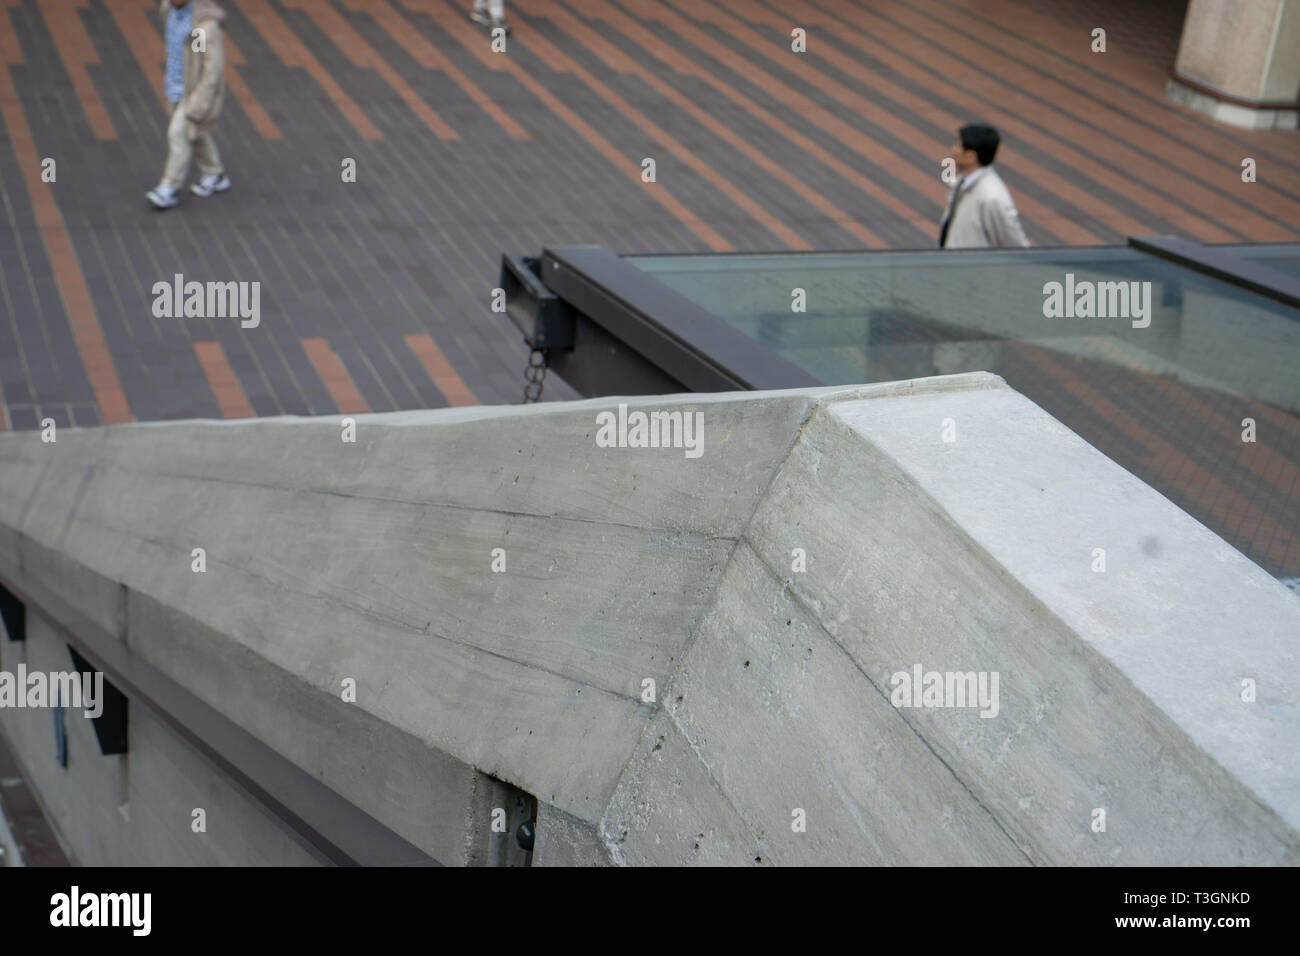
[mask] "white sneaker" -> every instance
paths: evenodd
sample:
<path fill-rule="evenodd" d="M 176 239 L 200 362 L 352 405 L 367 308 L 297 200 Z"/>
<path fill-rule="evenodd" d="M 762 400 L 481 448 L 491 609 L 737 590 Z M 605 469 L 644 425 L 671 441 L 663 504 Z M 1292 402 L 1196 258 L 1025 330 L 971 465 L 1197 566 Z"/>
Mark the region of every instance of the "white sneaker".
<path fill-rule="evenodd" d="M 179 202 L 176 190 L 169 186 L 161 184 L 147 193 L 147 197 L 157 209 L 168 209 L 176 206 Z"/>
<path fill-rule="evenodd" d="M 199 181 L 191 185 L 191 190 L 195 195 L 206 198 L 217 192 L 222 192 L 228 190 L 231 184 L 227 175 L 223 172 L 216 174 L 208 174 L 201 177 Z"/>

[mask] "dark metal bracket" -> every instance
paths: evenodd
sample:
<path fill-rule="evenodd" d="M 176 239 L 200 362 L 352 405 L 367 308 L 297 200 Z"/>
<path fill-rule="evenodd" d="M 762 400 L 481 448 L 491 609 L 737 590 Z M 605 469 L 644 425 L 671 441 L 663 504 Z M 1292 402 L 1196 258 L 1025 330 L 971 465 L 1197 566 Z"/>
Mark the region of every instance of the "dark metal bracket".
<path fill-rule="evenodd" d="M 536 257 L 502 255 L 501 286 L 505 292 L 507 315 L 522 332 L 526 342 L 532 349 L 570 349 L 574 347 L 576 319 L 569 305 L 545 286 L 540 277 L 540 260 Z"/>

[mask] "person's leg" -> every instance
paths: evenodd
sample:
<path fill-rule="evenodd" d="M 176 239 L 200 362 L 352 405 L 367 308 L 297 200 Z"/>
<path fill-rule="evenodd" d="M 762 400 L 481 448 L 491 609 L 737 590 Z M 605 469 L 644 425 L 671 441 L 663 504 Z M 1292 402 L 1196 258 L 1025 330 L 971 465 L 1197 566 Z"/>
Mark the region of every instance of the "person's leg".
<path fill-rule="evenodd" d="M 204 128 L 197 136 L 194 145 L 194 153 L 200 177 L 190 188 L 194 194 L 205 198 L 230 188 L 229 177 L 225 175 L 221 160 L 214 141 L 209 130 Z"/>
<path fill-rule="evenodd" d="M 477 23 L 504 23 L 504 0 L 474 0 L 471 16 Z"/>
<path fill-rule="evenodd" d="M 187 131 L 188 122 L 183 108 L 178 104 L 173 110 L 168 129 L 168 154 L 162 179 L 160 185 L 168 187 L 173 191 L 179 190 L 188 174 L 193 148 L 188 138 Z"/>
<path fill-rule="evenodd" d="M 216 175 L 224 171 L 217 147 L 209 131 L 203 131 L 197 138 L 194 144 L 194 157 L 198 171 L 202 175 Z"/>

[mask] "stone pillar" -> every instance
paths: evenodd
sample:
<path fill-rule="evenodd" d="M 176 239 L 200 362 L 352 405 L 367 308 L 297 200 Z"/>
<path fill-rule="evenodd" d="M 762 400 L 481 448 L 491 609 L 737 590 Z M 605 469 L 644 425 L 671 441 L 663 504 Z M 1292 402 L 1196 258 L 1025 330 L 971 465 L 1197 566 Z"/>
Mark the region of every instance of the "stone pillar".
<path fill-rule="evenodd" d="M 1300 0 L 1190 0 L 1173 74 L 1165 89 L 1168 96 L 1221 122 L 1254 129 L 1298 129 L 1300 118 Z"/>

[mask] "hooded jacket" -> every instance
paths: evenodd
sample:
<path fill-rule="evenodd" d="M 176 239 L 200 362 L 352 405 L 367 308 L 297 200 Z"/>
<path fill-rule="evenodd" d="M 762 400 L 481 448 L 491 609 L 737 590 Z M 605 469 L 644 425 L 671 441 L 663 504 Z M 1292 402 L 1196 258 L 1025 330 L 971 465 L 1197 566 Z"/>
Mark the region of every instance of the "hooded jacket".
<path fill-rule="evenodd" d="M 198 39 L 192 35 L 184 48 L 183 65 L 184 92 L 181 102 L 187 117 L 197 127 L 210 126 L 219 116 L 225 92 L 225 62 L 222 27 L 226 14 L 213 0 L 191 0 L 193 7 L 193 31 L 202 31 L 204 51 L 198 52 L 193 49 Z M 160 14 L 164 27 L 172 6 L 170 0 L 161 0 Z"/>

